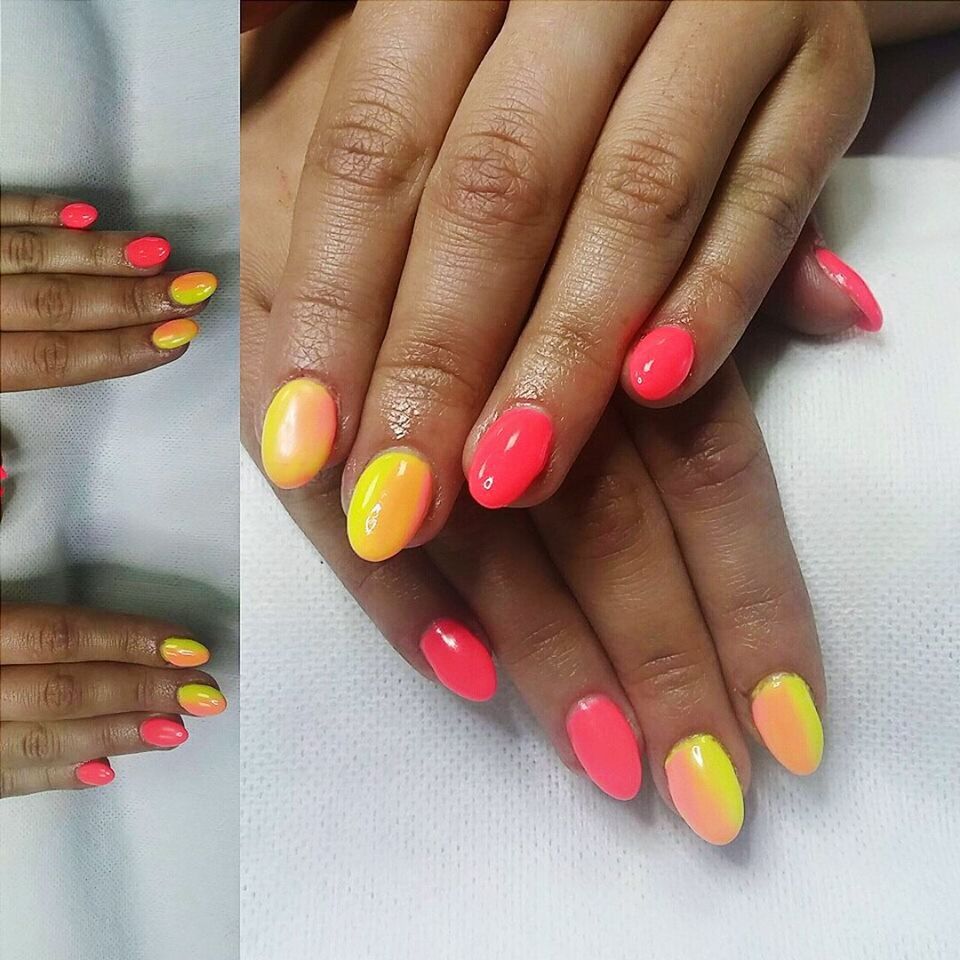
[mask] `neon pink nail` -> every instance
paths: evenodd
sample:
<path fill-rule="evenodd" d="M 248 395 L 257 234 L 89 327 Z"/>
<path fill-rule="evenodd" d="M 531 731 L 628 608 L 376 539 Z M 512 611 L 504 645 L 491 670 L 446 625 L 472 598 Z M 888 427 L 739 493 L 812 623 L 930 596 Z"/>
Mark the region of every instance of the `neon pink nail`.
<path fill-rule="evenodd" d="M 622 710 L 608 696 L 594 695 L 582 699 L 574 705 L 567 717 L 566 728 L 573 750 L 588 776 L 603 791 L 616 799 L 627 801 L 636 796 L 641 786 L 642 770 L 639 748 L 636 737 Z"/>
<path fill-rule="evenodd" d="M 496 671 L 490 653 L 482 641 L 461 623 L 445 618 L 434 621 L 421 635 L 420 650 L 442 684 L 458 695 L 472 701 L 485 701 L 494 696 L 497 684 Z"/>
<path fill-rule="evenodd" d="M 858 327 L 870 332 L 875 332 L 881 329 L 883 321 L 881 308 L 867 285 L 858 273 L 832 251 L 821 247 L 816 250 L 815 254 L 817 261 L 830 278 L 845 291 L 860 312 L 861 318 L 857 323 Z"/>
<path fill-rule="evenodd" d="M 679 388 L 687 378 L 693 365 L 695 350 L 693 338 L 684 327 L 668 325 L 654 329 L 639 340 L 631 352 L 628 363 L 630 381 L 639 397 L 646 400 L 655 401 L 665 398 Z"/>
<path fill-rule="evenodd" d="M 93 760 L 78 765 L 75 770 L 75 775 L 81 783 L 92 786 L 100 786 L 108 784 L 114 780 L 116 774 L 106 760 Z"/>
<path fill-rule="evenodd" d="M 60 211 L 59 218 L 61 224 L 65 227 L 76 229 L 85 229 L 91 227 L 98 217 L 98 212 L 95 207 L 88 203 L 82 202 L 69 203 Z"/>
<path fill-rule="evenodd" d="M 140 724 L 139 731 L 140 736 L 144 743 L 152 746 L 163 747 L 175 747 L 187 741 L 189 735 L 185 727 L 179 722 L 163 717 L 153 717 L 145 720 Z"/>
<path fill-rule="evenodd" d="M 137 268 L 143 269 L 156 266 L 166 261 L 170 254 L 170 244 L 165 238 L 154 236 L 148 236 L 136 239 L 127 244 L 124 250 L 124 256 L 128 263 Z"/>
<path fill-rule="evenodd" d="M 553 438 L 552 420 L 545 412 L 531 407 L 519 406 L 506 410 L 484 432 L 478 444 L 469 470 L 468 481 L 470 493 L 477 502 L 488 509 L 507 506 L 518 499 L 542 471 L 548 459 Z"/>

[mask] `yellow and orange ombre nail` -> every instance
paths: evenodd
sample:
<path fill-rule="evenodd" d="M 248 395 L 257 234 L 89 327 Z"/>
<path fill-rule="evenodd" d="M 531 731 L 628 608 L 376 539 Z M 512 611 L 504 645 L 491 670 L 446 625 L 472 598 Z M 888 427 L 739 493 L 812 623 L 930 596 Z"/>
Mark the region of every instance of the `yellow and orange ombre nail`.
<path fill-rule="evenodd" d="M 189 683 L 180 686 L 177 690 L 177 699 L 180 706 L 184 711 L 194 716 L 204 717 L 220 714 L 226 709 L 227 704 L 226 699 L 220 690 L 210 685 L 197 683 Z"/>
<path fill-rule="evenodd" d="M 178 667 L 198 667 L 208 662 L 210 658 L 210 652 L 204 645 L 193 639 L 178 637 L 169 637 L 162 642 L 159 647 L 159 652 L 162 659 L 171 664 Z"/>
<path fill-rule="evenodd" d="M 270 481 L 280 489 L 293 489 L 304 485 L 314 478 L 325 465 L 332 449 L 337 430 L 336 404 L 330 392 L 320 383 L 308 378 L 297 378 L 282 385 L 275 393 L 265 413 L 261 438 L 261 458 L 264 471 Z"/>
<path fill-rule="evenodd" d="M 430 506 L 433 482 L 430 467 L 423 459 L 409 452 L 389 451 L 379 455 L 368 464 L 358 480 L 348 508 L 347 527 L 350 544 L 357 555 L 368 561 L 381 561 L 393 556 L 405 547 L 416 534 Z"/>
<path fill-rule="evenodd" d="M 731 760 L 718 740 L 707 734 L 697 734 L 680 741 L 671 750 L 665 762 L 665 771 L 671 798 L 681 816 L 697 835 L 711 844 L 724 845 L 736 838 L 743 824 L 744 807 L 742 790 Z"/>
<path fill-rule="evenodd" d="M 195 321 L 189 318 L 182 318 L 168 321 L 159 326 L 153 331 L 151 339 L 153 343 L 158 349 L 169 350 L 178 348 L 193 340 L 199 331 L 199 326 Z"/>
<path fill-rule="evenodd" d="M 169 286 L 169 294 L 174 303 L 185 306 L 192 306 L 209 299 L 217 289 L 218 283 L 216 276 L 208 272 L 191 272 L 176 277 Z"/>
<path fill-rule="evenodd" d="M 822 758 L 824 743 L 823 727 L 809 687 L 800 676 L 790 673 L 776 673 L 762 680 L 754 690 L 751 703 L 753 721 L 766 747 L 787 770 L 801 776 L 811 774 L 817 770 Z"/>

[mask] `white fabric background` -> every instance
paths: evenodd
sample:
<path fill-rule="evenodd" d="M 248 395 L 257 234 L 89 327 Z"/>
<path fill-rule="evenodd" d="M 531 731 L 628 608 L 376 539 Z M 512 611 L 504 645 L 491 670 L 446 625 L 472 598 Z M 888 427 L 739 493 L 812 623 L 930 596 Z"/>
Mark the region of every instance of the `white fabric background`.
<path fill-rule="evenodd" d="M 952 160 L 855 160 L 841 164 L 820 207 L 829 242 L 867 276 L 888 318 L 880 335 L 854 334 L 825 344 L 765 331 L 753 336 L 742 359 L 778 474 L 791 527 L 817 611 L 830 685 L 826 759 L 818 776 L 795 779 L 758 753 L 744 834 L 725 850 L 705 846 L 660 803 L 648 779 L 637 802 L 618 805 L 562 766 L 507 683 L 492 703 L 472 707 L 414 674 L 383 641 L 277 503 L 249 461 L 242 461 L 244 686 L 244 783 L 241 842 L 244 850 L 243 946 L 247 960 L 545 959 L 778 960 L 942 960 L 958 956 L 960 925 L 954 901 L 960 879 L 958 818 L 960 569 L 958 253 L 960 249 L 960 163 Z"/>
<path fill-rule="evenodd" d="M 238 185 L 237 6 L 235 0 L 90 2 L 2 0 L 0 112 L 0 173 L 4 187 L 45 189 L 90 199 L 101 209 L 100 227 L 160 231 L 173 241 L 172 269 L 209 268 L 221 278 L 221 288 L 202 318 L 202 333 L 183 358 L 165 368 L 124 380 L 1 398 L 4 463 L 12 474 L 0 534 L 4 595 L 9 598 L 77 602 L 166 617 L 188 623 L 213 649 L 212 671 L 233 700 L 238 687 L 237 316 Z M 237 954 L 238 711 L 234 708 L 215 720 L 187 720 L 192 739 L 172 754 L 116 758 L 117 781 L 103 790 L 17 799 L 0 802 L 0 952 L 5 960 L 232 960 Z"/>

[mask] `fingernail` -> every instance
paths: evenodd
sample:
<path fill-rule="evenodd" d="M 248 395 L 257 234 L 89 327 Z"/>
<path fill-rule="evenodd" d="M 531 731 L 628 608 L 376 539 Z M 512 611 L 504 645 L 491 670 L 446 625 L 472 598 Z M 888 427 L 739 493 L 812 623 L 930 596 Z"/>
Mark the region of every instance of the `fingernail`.
<path fill-rule="evenodd" d="M 261 446 L 262 465 L 267 476 L 274 485 L 282 489 L 293 489 L 304 485 L 314 478 L 326 464 L 337 433 L 337 414 L 335 401 L 329 391 L 317 381 L 307 378 L 298 378 L 283 384 L 275 393 L 267 409 L 263 424 Z"/>
<path fill-rule="evenodd" d="M 800 676 L 790 673 L 776 673 L 760 681 L 752 695 L 751 711 L 754 723 L 766 747 L 781 764 L 792 773 L 803 776 L 817 771 L 822 758 L 824 739 L 822 724 L 808 685 Z"/>
<path fill-rule="evenodd" d="M 177 700 L 183 710 L 195 716 L 211 716 L 219 714 L 225 710 L 227 705 L 225 697 L 220 690 L 210 685 L 195 683 L 181 685 L 177 691 Z"/>
<path fill-rule="evenodd" d="M 488 509 L 507 506 L 518 499 L 542 471 L 548 459 L 553 437 L 552 419 L 544 412 L 533 407 L 518 406 L 505 411 L 484 432 L 478 444 L 469 471 L 468 481 L 470 493 L 477 502 Z"/>
<path fill-rule="evenodd" d="M 418 456 L 407 452 L 391 451 L 379 455 L 369 463 L 359 478 L 349 505 L 347 523 L 349 541 L 355 553 L 363 559 L 376 562 L 388 559 L 404 548 L 416 534 L 429 508 L 432 490 L 432 476 L 428 464 Z"/>
<path fill-rule="evenodd" d="M 81 783 L 92 786 L 100 786 L 108 784 L 115 779 L 115 773 L 107 761 L 99 760 L 93 760 L 78 765 L 75 769 L 75 775 Z"/>
<path fill-rule="evenodd" d="M 188 732 L 182 724 L 164 717 L 155 717 L 144 720 L 139 727 L 139 734 L 144 743 L 152 746 L 163 747 L 174 747 L 186 742 L 189 736 Z"/>
<path fill-rule="evenodd" d="M 98 217 L 98 211 L 93 205 L 83 202 L 69 203 L 62 208 L 59 214 L 60 223 L 65 227 L 76 229 L 85 229 L 91 227 Z"/>
<path fill-rule="evenodd" d="M 192 639 L 177 637 L 171 637 L 164 640 L 159 647 L 160 656 L 167 662 L 179 667 L 196 667 L 206 663 L 210 658 L 209 650 L 202 644 Z"/>
<path fill-rule="evenodd" d="M 694 360 L 695 350 L 693 338 L 685 328 L 669 325 L 656 328 L 638 341 L 630 354 L 628 367 L 631 385 L 642 399 L 654 401 L 665 398 L 679 388 L 689 375 Z"/>
<path fill-rule="evenodd" d="M 191 272 L 176 277 L 170 284 L 169 293 L 172 300 L 176 303 L 182 305 L 194 305 L 209 299 L 217 289 L 218 282 L 216 276 L 208 272 Z"/>
<path fill-rule="evenodd" d="M 830 278 L 846 292 L 861 314 L 861 319 L 857 321 L 857 326 L 869 332 L 875 332 L 881 329 L 883 321 L 881 308 L 867 285 L 858 273 L 831 250 L 820 247 L 815 252 L 817 261 Z"/>
<path fill-rule="evenodd" d="M 191 341 L 199 333 L 199 326 L 195 321 L 189 318 L 181 318 L 165 322 L 154 330 L 151 338 L 153 343 L 158 349 L 171 350 L 182 346 Z"/>
<path fill-rule="evenodd" d="M 596 695 L 580 699 L 569 712 L 566 722 L 566 729 L 575 755 L 589 777 L 602 791 L 619 800 L 630 800 L 636 796 L 641 786 L 642 770 L 639 746 L 634 732 L 621 709 L 606 696 Z"/>
<path fill-rule="evenodd" d="M 149 268 L 160 264 L 166 261 L 170 254 L 170 244 L 165 238 L 153 236 L 148 236 L 133 240 L 124 247 L 124 255 L 127 262 L 137 268 Z"/>
<path fill-rule="evenodd" d="M 680 815 L 697 835 L 711 844 L 724 845 L 735 839 L 743 825 L 744 811 L 742 790 L 731 760 L 718 740 L 707 734 L 698 734 L 682 740 L 672 748 L 666 759 L 665 768 L 670 796 Z"/>
<path fill-rule="evenodd" d="M 456 694 L 472 701 L 484 701 L 493 697 L 497 684 L 496 671 L 489 650 L 466 626 L 454 620 L 446 618 L 434 621 L 422 634 L 420 642 L 421 651 L 441 683 Z"/>

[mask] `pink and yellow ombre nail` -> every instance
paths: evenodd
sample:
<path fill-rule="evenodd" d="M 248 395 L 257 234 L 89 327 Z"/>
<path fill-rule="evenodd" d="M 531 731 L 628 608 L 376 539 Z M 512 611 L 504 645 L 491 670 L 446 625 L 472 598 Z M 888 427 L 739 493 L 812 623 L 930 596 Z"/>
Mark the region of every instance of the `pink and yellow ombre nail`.
<path fill-rule="evenodd" d="M 329 457 L 337 433 L 337 417 L 336 404 L 330 392 L 320 382 L 302 377 L 283 384 L 275 393 L 268 407 L 264 418 L 261 442 L 261 458 L 264 471 L 271 482 L 280 489 L 293 489 L 305 485 L 321 471 Z"/>
<path fill-rule="evenodd" d="M 189 318 L 182 318 L 168 321 L 160 325 L 153 331 L 151 339 L 155 347 L 162 350 L 169 350 L 176 349 L 192 341 L 199 332 L 199 326 L 195 321 Z"/>
<path fill-rule="evenodd" d="M 189 638 L 171 637 L 164 640 L 159 647 L 159 652 L 162 659 L 171 664 L 178 667 L 198 667 L 209 661 L 210 655 L 208 648 L 197 641 Z"/>
<path fill-rule="evenodd" d="M 181 709 L 194 716 L 212 716 L 222 713 L 226 708 L 227 704 L 226 699 L 220 690 L 207 684 L 192 683 L 180 686 L 177 691 L 177 699 Z"/>
<path fill-rule="evenodd" d="M 430 467 L 421 457 L 405 451 L 389 451 L 379 455 L 368 464 L 358 480 L 348 508 L 347 527 L 349 541 L 355 553 L 363 559 L 374 562 L 386 560 L 407 546 L 419 529 L 430 506 L 433 482 Z"/>
<path fill-rule="evenodd" d="M 218 283 L 216 276 L 208 272 L 191 272 L 176 277 L 171 283 L 169 289 L 169 295 L 174 302 L 180 305 L 189 306 L 198 304 L 210 298 L 217 289 Z"/>
<path fill-rule="evenodd" d="M 711 844 L 724 845 L 736 838 L 743 824 L 744 807 L 742 790 L 731 760 L 718 740 L 707 734 L 696 734 L 678 742 L 671 750 L 664 764 L 670 796 L 680 815 L 697 835 Z"/>
<path fill-rule="evenodd" d="M 819 767 L 823 755 L 824 738 L 821 720 L 808 685 L 800 676 L 790 673 L 776 673 L 762 680 L 753 691 L 751 706 L 753 721 L 766 747 L 781 764 L 792 773 L 803 776 L 811 774 Z"/>

